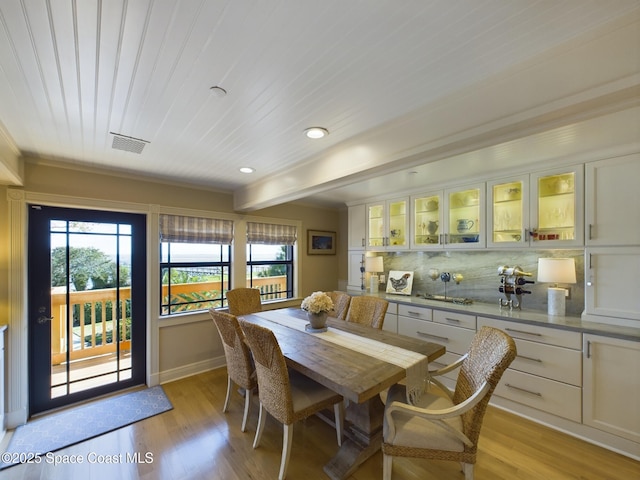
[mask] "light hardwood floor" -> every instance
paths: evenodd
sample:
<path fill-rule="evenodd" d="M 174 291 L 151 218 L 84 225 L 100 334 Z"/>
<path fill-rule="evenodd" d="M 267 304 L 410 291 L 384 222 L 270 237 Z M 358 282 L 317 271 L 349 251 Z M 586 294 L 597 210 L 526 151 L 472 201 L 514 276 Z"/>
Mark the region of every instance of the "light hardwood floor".
<path fill-rule="evenodd" d="M 253 450 L 252 445 L 257 419 L 257 396 L 252 409 L 246 434 L 240 432 L 243 402 L 239 394 L 234 394 L 227 414 L 221 412 L 226 390 L 226 370 L 220 369 L 166 384 L 164 389 L 174 406 L 173 410 L 54 453 L 62 461 L 69 461 L 74 454 L 85 461 L 81 464 L 65 463 L 55 466 L 45 461 L 38 465 L 18 465 L 0 472 L 0 480 L 9 479 L 111 479 L 116 480 L 155 479 L 162 480 L 193 479 L 256 480 L 276 478 L 281 454 L 282 426 L 269 417 L 259 450 Z M 476 475 L 476 480 L 555 479 L 640 479 L 640 463 L 628 458 L 557 432 L 497 409 L 490 407 L 486 415 L 480 441 Z M 334 430 L 316 416 L 295 425 L 291 460 L 287 478 L 309 480 L 326 479 L 322 468 L 337 449 Z M 463 476 L 455 462 L 397 459 L 394 463 L 393 480 L 462 480 Z M 350 480 L 382 479 L 382 454 L 378 452 L 358 469 Z M 122 454 L 122 463 L 89 463 L 93 456 L 99 455 L 118 460 Z M 138 452 L 143 460 L 148 452 L 152 457 L 151 463 L 130 463 L 126 458 Z"/>

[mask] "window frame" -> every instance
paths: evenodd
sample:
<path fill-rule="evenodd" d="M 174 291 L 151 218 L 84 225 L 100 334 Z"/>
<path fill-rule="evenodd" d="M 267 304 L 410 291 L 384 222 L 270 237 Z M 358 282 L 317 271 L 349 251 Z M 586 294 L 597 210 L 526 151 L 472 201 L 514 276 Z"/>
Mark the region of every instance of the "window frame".
<path fill-rule="evenodd" d="M 257 246 L 262 244 L 252 244 L 247 242 L 245 248 L 247 253 L 246 264 L 246 269 L 249 274 L 249 288 L 254 288 L 254 281 L 253 268 L 257 266 L 284 265 L 286 269 L 286 290 L 274 292 L 263 292 L 262 289 L 260 295 L 262 301 L 279 300 L 289 300 L 295 297 L 295 293 L 296 251 L 296 244 L 290 245 L 279 245 L 287 248 L 287 255 L 288 259 L 284 260 L 252 260 L 252 246 Z M 278 297 L 278 295 L 285 292 L 286 297 Z M 276 298 L 271 297 L 276 294 Z"/>
<path fill-rule="evenodd" d="M 159 313 L 161 318 L 174 318 L 179 315 L 204 312 L 211 308 L 225 308 L 227 305 L 226 292 L 231 288 L 233 275 L 232 248 L 230 244 L 208 244 L 212 247 L 220 247 L 220 258 L 226 258 L 222 249 L 227 248 L 226 256 L 227 260 L 214 261 L 208 262 L 171 262 L 171 244 L 180 242 L 167 242 L 159 241 L 159 285 L 160 289 L 159 300 Z M 218 267 L 222 269 L 220 284 L 221 284 L 220 293 L 218 297 L 204 301 L 212 304 L 203 308 L 172 311 L 175 306 L 203 303 L 203 300 L 194 300 L 189 302 L 171 303 L 171 268 L 215 268 Z M 167 303 L 164 303 L 165 296 L 163 292 L 165 285 L 163 282 L 163 273 L 166 268 L 168 270 L 169 280 L 166 285 L 167 289 Z M 163 257 L 163 244 L 168 244 L 167 258 L 166 262 L 162 261 Z M 224 274 L 226 268 L 227 275 Z M 214 304 L 219 301 L 219 305 Z"/>

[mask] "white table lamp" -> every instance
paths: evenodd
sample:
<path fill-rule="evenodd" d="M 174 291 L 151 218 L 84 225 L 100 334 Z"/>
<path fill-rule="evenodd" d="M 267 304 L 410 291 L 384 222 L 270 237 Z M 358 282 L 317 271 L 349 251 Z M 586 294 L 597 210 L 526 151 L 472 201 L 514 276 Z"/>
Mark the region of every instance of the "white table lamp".
<path fill-rule="evenodd" d="M 370 273 L 370 293 L 377 293 L 379 289 L 379 278 L 377 274 L 384 271 L 383 264 L 383 258 L 379 256 L 373 257 L 365 257 L 365 271 Z"/>
<path fill-rule="evenodd" d="M 576 279 L 575 262 L 573 258 L 539 258 L 538 263 L 538 267 L 537 282 L 552 283 L 555 285 L 548 288 L 548 314 L 554 316 L 564 316 L 566 311 L 566 303 L 565 298 L 566 292 L 566 288 L 559 288 L 557 284 L 576 284 Z"/>

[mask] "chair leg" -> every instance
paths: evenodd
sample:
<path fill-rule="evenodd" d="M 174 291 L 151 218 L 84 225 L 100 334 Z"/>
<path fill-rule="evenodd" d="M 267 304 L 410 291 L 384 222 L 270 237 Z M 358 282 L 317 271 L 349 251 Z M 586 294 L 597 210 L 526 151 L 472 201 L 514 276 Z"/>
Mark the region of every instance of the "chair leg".
<path fill-rule="evenodd" d="M 254 449 L 258 447 L 260 442 L 261 438 L 263 432 L 267 414 L 261 403 L 260 405 L 259 414 L 258 425 L 256 430 L 256 434 L 254 440 L 253 447 Z"/>
<path fill-rule="evenodd" d="M 251 403 L 252 391 L 244 389 L 245 397 L 245 402 L 243 418 L 242 423 L 241 431 L 244 432 L 246 431 L 246 425 L 249 413 L 250 405 Z"/>
<path fill-rule="evenodd" d="M 391 480 L 392 473 L 393 457 L 389 455 L 383 454 L 383 480 Z"/>
<path fill-rule="evenodd" d="M 474 478 L 474 464 L 470 463 L 461 463 L 462 469 L 463 472 L 465 476 L 465 480 L 473 480 Z"/>
<path fill-rule="evenodd" d="M 281 461 L 280 470 L 278 480 L 284 480 L 286 475 L 287 470 L 291 451 L 292 440 L 293 434 L 293 424 L 287 425 L 283 424 L 283 445 Z"/>
<path fill-rule="evenodd" d="M 334 405 L 334 415 L 336 427 L 337 438 L 338 446 L 342 445 L 343 432 L 344 426 L 344 402 L 340 401 Z"/>
<path fill-rule="evenodd" d="M 231 391 L 233 384 L 233 383 L 230 377 L 228 375 L 227 389 L 225 401 L 223 408 L 223 412 L 227 412 L 230 396 Z"/>

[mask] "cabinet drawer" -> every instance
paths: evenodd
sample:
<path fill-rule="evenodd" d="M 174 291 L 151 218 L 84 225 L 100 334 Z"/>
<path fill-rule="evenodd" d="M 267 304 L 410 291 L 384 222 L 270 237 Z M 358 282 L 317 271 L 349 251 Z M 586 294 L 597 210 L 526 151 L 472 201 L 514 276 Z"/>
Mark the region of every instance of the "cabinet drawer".
<path fill-rule="evenodd" d="M 476 316 L 467 314 L 438 310 L 433 310 L 433 321 L 435 322 L 463 328 L 476 329 Z"/>
<path fill-rule="evenodd" d="M 432 321 L 432 309 L 425 307 L 414 306 L 412 305 L 398 304 L 398 315 L 404 316 L 417 319 Z"/>
<path fill-rule="evenodd" d="M 582 386 L 582 352 L 561 347 L 533 342 L 519 339 L 515 339 L 517 350 L 517 356 L 512 363 L 509 368 L 577 386 Z"/>
<path fill-rule="evenodd" d="M 385 315 L 383 325 L 383 330 L 395 333 L 397 333 L 397 328 L 398 318 L 397 314 L 387 312 Z"/>
<path fill-rule="evenodd" d="M 559 346 L 578 350 L 582 350 L 582 334 L 578 332 L 558 329 L 535 325 L 514 322 L 482 317 L 478 317 L 478 328 L 484 325 L 491 326 L 503 330 L 515 339 L 523 339 L 535 342 Z"/>
<path fill-rule="evenodd" d="M 388 305 L 386 313 L 388 314 L 392 314 L 397 315 L 398 311 L 398 304 L 393 302 L 388 302 Z"/>
<path fill-rule="evenodd" d="M 399 316 L 398 321 L 398 333 L 438 344 L 445 346 L 447 352 L 456 353 L 461 355 L 467 352 L 470 344 L 475 334 L 472 330 L 449 326 L 421 320 Z"/>
<path fill-rule="evenodd" d="M 582 421 L 581 402 L 582 389 L 577 387 L 532 375 L 508 369 L 503 375 L 494 393 L 496 395 L 579 423 Z"/>

